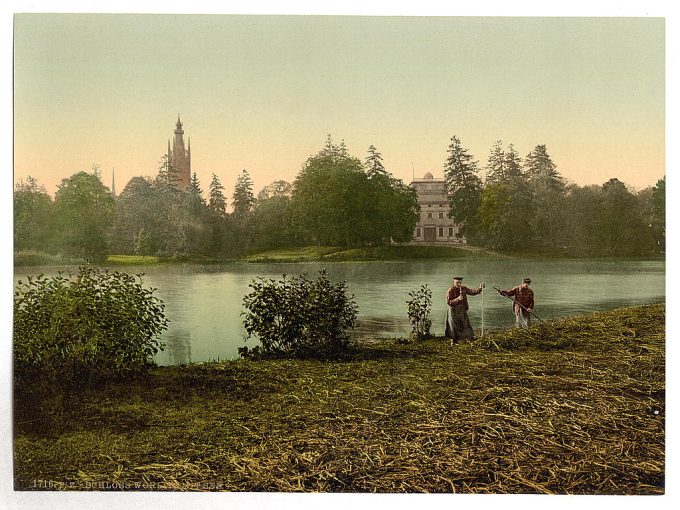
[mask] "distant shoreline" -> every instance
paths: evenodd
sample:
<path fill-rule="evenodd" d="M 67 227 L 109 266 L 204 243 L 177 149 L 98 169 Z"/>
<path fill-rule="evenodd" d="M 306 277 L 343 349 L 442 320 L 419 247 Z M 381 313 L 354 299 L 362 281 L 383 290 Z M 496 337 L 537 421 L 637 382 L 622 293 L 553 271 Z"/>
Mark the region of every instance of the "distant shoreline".
<path fill-rule="evenodd" d="M 300 248 L 281 249 L 254 253 L 235 258 L 225 259 L 218 259 L 197 255 L 189 255 L 172 258 L 164 258 L 153 256 L 121 255 L 110 255 L 99 265 L 116 267 L 123 266 L 143 266 L 181 264 L 205 265 L 210 264 L 225 264 L 237 262 L 260 263 L 336 262 L 435 260 L 460 259 L 475 257 L 481 257 L 490 259 L 575 260 L 665 260 L 665 255 L 637 257 L 576 257 L 555 253 L 528 252 L 524 253 L 514 252 L 510 253 L 496 252 L 477 247 L 463 245 L 453 246 L 392 245 L 371 247 L 342 247 L 308 246 Z M 83 265 L 89 263 L 84 260 L 70 259 L 38 252 L 15 252 L 14 267 L 52 266 L 57 267 Z"/>

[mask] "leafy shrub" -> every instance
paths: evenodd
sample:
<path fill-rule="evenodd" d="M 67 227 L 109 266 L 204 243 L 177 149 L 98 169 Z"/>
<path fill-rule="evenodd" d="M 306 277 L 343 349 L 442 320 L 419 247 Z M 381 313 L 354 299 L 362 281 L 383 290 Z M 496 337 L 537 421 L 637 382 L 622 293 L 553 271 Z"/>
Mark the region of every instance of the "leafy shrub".
<path fill-rule="evenodd" d="M 283 356 L 300 357 L 317 356 L 328 357 L 336 355 L 347 349 L 349 342 L 347 330 L 353 328 L 356 322 L 357 308 L 353 296 L 347 296 L 346 282 L 333 283 L 329 280 L 326 271 L 322 270 L 316 280 L 310 280 L 305 275 L 290 277 L 284 274 L 282 280 L 277 281 L 260 277 L 250 283 L 251 292 L 244 297 L 245 316 L 244 325 L 249 338 L 255 336 L 259 338 L 262 347 L 255 349 L 255 355 L 266 357 Z M 253 353 L 246 347 L 238 350 L 244 358 Z"/>
<path fill-rule="evenodd" d="M 427 285 L 422 285 L 419 290 L 409 292 L 410 299 L 407 301 L 408 307 L 408 315 L 412 328 L 411 337 L 416 340 L 425 340 L 431 338 L 431 328 L 432 322 L 430 318 L 431 306 L 431 291 Z"/>
<path fill-rule="evenodd" d="M 153 355 L 162 347 L 157 337 L 167 326 L 163 302 L 153 295 L 155 289 L 142 288 L 141 275 L 134 276 L 99 268 L 81 267 L 77 275 L 60 273 L 53 277 L 27 277 L 27 281 L 19 281 L 14 298 L 14 354 L 15 380 L 19 387 L 36 385 L 87 383 L 138 373 L 151 364 Z"/>

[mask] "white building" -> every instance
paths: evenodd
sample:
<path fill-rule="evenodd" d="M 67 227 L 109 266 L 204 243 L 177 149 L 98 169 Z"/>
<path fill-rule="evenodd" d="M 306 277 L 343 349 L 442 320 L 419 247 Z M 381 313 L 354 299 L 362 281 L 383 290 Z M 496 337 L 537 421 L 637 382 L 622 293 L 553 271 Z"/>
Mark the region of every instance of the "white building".
<path fill-rule="evenodd" d="M 465 239 L 460 235 L 460 228 L 449 215 L 450 210 L 445 179 L 441 178 L 435 179 L 432 173 L 427 172 L 422 179 L 415 179 L 409 185 L 416 190 L 419 204 L 421 208 L 420 219 L 415 228 L 411 244 L 460 244 L 465 243 Z"/>

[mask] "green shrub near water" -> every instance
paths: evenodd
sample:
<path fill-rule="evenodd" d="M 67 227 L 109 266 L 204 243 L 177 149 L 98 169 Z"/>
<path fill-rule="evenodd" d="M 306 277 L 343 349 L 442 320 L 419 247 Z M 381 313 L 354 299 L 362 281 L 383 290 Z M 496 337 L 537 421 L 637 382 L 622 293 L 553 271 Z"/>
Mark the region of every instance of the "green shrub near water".
<path fill-rule="evenodd" d="M 46 388 L 52 385 L 81 384 L 139 373 L 151 364 L 152 358 L 162 347 L 157 336 L 167 328 L 163 302 L 153 295 L 155 290 L 142 287 L 141 277 L 94 267 L 80 267 L 77 276 L 71 273 L 50 277 L 29 277 L 24 281 L 19 281 L 14 298 L 14 356 L 15 380 L 20 391 L 33 387 Z"/>
<path fill-rule="evenodd" d="M 357 307 L 352 296 L 348 296 L 345 282 L 331 283 L 325 270 L 320 270 L 317 280 L 310 280 L 305 275 L 290 277 L 284 274 L 282 280 L 277 281 L 260 277 L 250 283 L 251 292 L 244 297 L 245 316 L 244 325 L 249 338 L 256 336 L 262 345 L 250 350 L 246 346 L 238 350 L 243 357 L 262 355 L 266 357 L 284 356 L 293 357 L 331 357 L 345 351 L 350 343 L 347 331 L 355 326 L 357 315 Z"/>
<path fill-rule="evenodd" d="M 431 328 L 432 322 L 430 318 L 431 306 L 431 291 L 427 285 L 422 285 L 419 290 L 409 292 L 410 299 L 407 301 L 408 307 L 408 314 L 409 320 L 412 326 L 411 338 L 418 340 L 426 340 L 432 337 L 431 332 Z"/>

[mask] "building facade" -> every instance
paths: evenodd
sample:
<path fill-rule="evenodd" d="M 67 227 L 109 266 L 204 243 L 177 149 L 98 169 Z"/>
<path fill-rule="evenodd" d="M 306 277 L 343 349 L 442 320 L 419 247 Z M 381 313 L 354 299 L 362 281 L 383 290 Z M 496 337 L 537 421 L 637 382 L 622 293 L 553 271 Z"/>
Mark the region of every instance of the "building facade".
<path fill-rule="evenodd" d="M 169 165 L 174 169 L 174 181 L 178 189 L 185 191 L 189 188 L 191 181 L 191 155 L 190 138 L 186 150 L 183 137 L 184 133 L 179 113 L 173 140 L 172 149 L 171 148 L 170 140 L 168 140 L 167 160 Z"/>
<path fill-rule="evenodd" d="M 460 228 L 449 215 L 450 207 L 445 179 L 441 178 L 435 179 L 432 173 L 427 172 L 422 179 L 414 179 L 410 186 L 416 190 L 419 204 L 421 209 L 420 218 L 414 230 L 411 244 L 460 244 L 465 243 L 465 239 L 460 235 Z"/>

